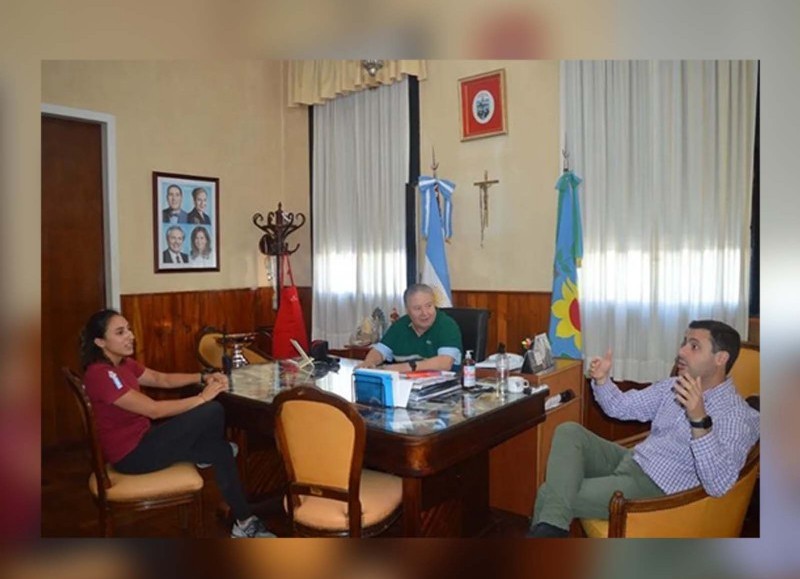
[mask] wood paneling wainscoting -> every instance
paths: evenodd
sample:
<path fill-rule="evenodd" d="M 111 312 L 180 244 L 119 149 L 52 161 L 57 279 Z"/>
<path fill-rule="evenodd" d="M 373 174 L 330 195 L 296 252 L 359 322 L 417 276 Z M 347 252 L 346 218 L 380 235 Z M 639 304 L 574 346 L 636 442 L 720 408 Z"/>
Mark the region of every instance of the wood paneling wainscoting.
<path fill-rule="evenodd" d="M 233 332 L 251 331 L 258 327 L 274 324 L 277 312 L 272 310 L 272 287 L 262 287 L 254 289 L 240 289 L 133 294 L 123 295 L 121 299 L 122 313 L 129 321 L 136 336 L 136 358 L 143 364 L 161 371 L 189 371 L 198 367 L 195 342 L 199 331 L 206 325 L 212 325 Z M 492 313 L 489 323 L 488 352 L 495 352 L 498 342 L 506 343 L 510 352 L 519 352 L 521 339 L 549 330 L 550 292 L 465 291 L 457 290 L 453 292 L 454 307 L 488 308 Z M 310 338 L 312 287 L 298 287 L 306 325 Z"/>
<path fill-rule="evenodd" d="M 196 340 L 201 329 L 209 324 L 232 333 L 250 331 L 260 327 L 273 325 L 278 313 L 272 309 L 272 287 L 261 287 L 253 289 L 239 289 L 141 294 L 130 294 L 121 296 L 122 313 L 129 321 L 136 337 L 136 359 L 147 366 L 165 372 L 193 371 L 199 368 L 196 352 Z M 298 287 L 306 328 L 310 335 L 312 295 L 310 287 Z M 264 339 L 259 346 L 269 352 L 272 346 Z"/>
<path fill-rule="evenodd" d="M 192 371 L 199 367 L 196 355 L 196 337 L 204 325 L 224 326 L 229 332 L 249 331 L 258 327 L 273 325 L 277 313 L 272 308 L 272 287 L 263 287 L 254 289 L 239 289 L 122 295 L 122 313 L 129 319 L 136 336 L 136 358 L 149 367 L 164 371 Z M 491 310 L 487 352 L 494 352 L 499 342 L 506 343 L 510 352 L 520 352 L 522 338 L 548 332 L 551 292 L 453 290 L 454 306 L 484 308 Z M 587 389 L 584 396 L 583 423 L 593 432 L 610 439 L 617 439 L 642 430 L 646 425 L 609 419 L 599 408 Z M 312 291 L 310 287 L 298 287 L 307 330 L 310 334 Z M 642 384 L 620 383 L 621 389 L 642 388 Z M 261 347 L 269 351 L 269 343 L 260 343 Z"/>
<path fill-rule="evenodd" d="M 487 354 L 496 352 L 498 343 L 505 343 L 509 352 L 518 353 L 522 350 L 521 342 L 524 338 L 548 331 L 549 325 L 551 292 L 491 291 L 469 290 L 453 290 L 453 307 L 483 308 L 491 311 L 487 342 Z"/>

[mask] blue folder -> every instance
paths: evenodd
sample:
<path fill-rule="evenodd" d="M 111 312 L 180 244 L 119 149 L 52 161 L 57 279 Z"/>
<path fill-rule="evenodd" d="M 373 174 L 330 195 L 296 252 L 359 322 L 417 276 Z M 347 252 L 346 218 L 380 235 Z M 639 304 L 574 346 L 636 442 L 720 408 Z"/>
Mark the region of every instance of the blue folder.
<path fill-rule="evenodd" d="M 393 406 L 392 380 L 390 375 L 371 372 L 368 370 L 360 369 L 353 372 L 355 387 L 355 396 L 356 402 L 365 404 L 383 406 Z"/>

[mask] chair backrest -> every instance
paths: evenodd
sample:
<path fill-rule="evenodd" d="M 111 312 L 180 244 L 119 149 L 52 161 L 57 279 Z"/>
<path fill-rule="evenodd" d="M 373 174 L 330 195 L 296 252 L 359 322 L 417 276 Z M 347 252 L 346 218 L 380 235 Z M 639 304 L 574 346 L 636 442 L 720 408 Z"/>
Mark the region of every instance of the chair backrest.
<path fill-rule="evenodd" d="M 218 369 L 222 368 L 223 347 L 218 341 L 223 335 L 221 331 L 211 327 L 205 327 L 199 333 L 197 345 L 197 353 L 198 359 L 203 366 Z"/>
<path fill-rule="evenodd" d="M 446 313 L 455 320 L 461 330 L 462 338 L 463 351 L 472 350 L 474 355 L 474 359 L 479 362 L 485 359 L 488 333 L 488 324 L 491 313 L 489 309 L 463 308 L 441 308 L 442 311 Z"/>
<path fill-rule="evenodd" d="M 220 370 L 224 367 L 222 360 L 224 349 L 220 341 L 224 334 L 218 329 L 210 326 L 206 326 L 199 332 L 197 343 L 197 356 L 200 363 L 205 367 Z M 264 363 L 270 360 L 267 356 L 253 348 L 247 347 L 243 347 L 243 354 L 249 363 L 254 364 Z"/>
<path fill-rule="evenodd" d="M 66 379 L 69 389 L 73 394 L 79 408 L 89 449 L 91 454 L 90 458 L 92 470 L 98 480 L 98 499 L 105 502 L 106 490 L 112 486 L 106 469 L 106 462 L 101 448 L 91 401 L 86 393 L 81 377 L 67 367 L 62 367 L 62 372 Z"/>
<path fill-rule="evenodd" d="M 730 372 L 730 376 L 733 380 L 739 394 L 745 399 L 752 395 L 760 395 L 760 350 L 748 347 L 742 347 L 735 363 Z"/>
<path fill-rule="evenodd" d="M 745 516 L 757 477 L 761 446 L 757 443 L 751 451 L 735 485 L 723 497 L 711 497 L 700 487 L 666 497 L 628 501 L 618 491 L 610 502 L 609 537 L 694 538 L 731 538 L 740 536 Z"/>
<path fill-rule="evenodd" d="M 349 531 L 353 538 L 361 535 L 361 520 L 360 485 L 366 435 L 365 423 L 353 405 L 341 398 L 313 387 L 299 386 L 279 393 L 274 399 L 276 438 L 284 463 L 288 479 L 288 506 L 290 518 L 294 522 L 293 510 L 300 502 L 300 497 L 304 495 L 328 498 L 348 503 Z"/>

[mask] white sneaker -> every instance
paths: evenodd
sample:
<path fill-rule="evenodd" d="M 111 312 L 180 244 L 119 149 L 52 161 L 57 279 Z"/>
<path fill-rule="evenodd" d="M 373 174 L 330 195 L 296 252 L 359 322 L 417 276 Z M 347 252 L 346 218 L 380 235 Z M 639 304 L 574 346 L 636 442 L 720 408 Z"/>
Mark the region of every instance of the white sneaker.
<path fill-rule="evenodd" d="M 237 444 L 235 442 L 229 441 L 232 451 L 234 458 L 238 456 L 239 449 Z M 212 464 L 203 462 L 204 463 L 196 463 L 196 467 L 200 469 L 204 469 L 212 466 Z"/>
<path fill-rule="evenodd" d="M 231 532 L 231 538 L 275 538 L 277 536 L 267 530 L 262 520 L 256 516 L 252 516 L 243 522 L 244 523 L 235 522 Z"/>

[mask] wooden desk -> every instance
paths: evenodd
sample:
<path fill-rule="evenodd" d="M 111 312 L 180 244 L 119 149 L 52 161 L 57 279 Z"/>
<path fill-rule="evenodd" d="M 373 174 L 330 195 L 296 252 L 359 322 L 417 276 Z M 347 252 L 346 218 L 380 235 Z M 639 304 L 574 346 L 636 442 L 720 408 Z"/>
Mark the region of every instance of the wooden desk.
<path fill-rule="evenodd" d="M 351 359 L 363 360 L 366 356 L 371 348 L 371 346 L 348 345 L 350 344 L 344 346 L 344 348 L 338 349 L 332 349 L 328 351 L 330 355 Z"/>
<path fill-rule="evenodd" d="M 405 536 L 458 537 L 478 535 L 490 526 L 489 475 L 489 449 L 536 426 L 544 419 L 544 393 L 532 395 L 508 395 L 504 402 L 494 394 L 484 394 L 472 402 L 471 410 L 475 415 L 465 416 L 460 392 L 451 395 L 452 403 L 422 403 L 410 409 L 388 409 L 357 405 L 367 425 L 365 466 L 403 477 L 403 527 Z M 274 420 L 270 401 L 281 388 L 310 382 L 297 374 L 275 373 L 276 363 L 237 369 L 233 374 L 233 392 L 221 394 L 217 399 L 225 406 L 228 424 L 246 430 L 249 437 L 258 437 L 261 444 L 267 443 L 276 458 L 273 436 Z M 319 387 L 342 394 L 350 390 L 347 362 L 352 372 L 353 361 L 343 361 L 343 367 L 338 374 L 315 380 Z M 247 488 L 250 492 L 267 493 L 279 491 L 286 478 L 279 459 L 269 459 L 269 463 L 277 472 L 262 478 L 259 488 Z"/>
<path fill-rule="evenodd" d="M 572 390 L 575 398 L 546 413 L 546 420 L 534 428 L 521 433 L 494 448 L 490 453 L 490 474 L 491 506 L 525 516 L 532 514 L 536 491 L 544 480 L 547 461 L 554 431 L 558 425 L 568 421 L 582 422 L 582 405 L 583 385 L 582 360 L 557 359 L 555 369 L 547 373 L 538 375 L 522 374 L 532 384 L 547 384 L 550 390 L 549 396 Z"/>

